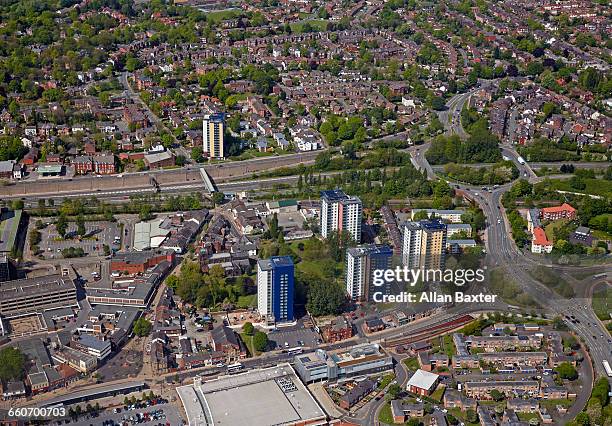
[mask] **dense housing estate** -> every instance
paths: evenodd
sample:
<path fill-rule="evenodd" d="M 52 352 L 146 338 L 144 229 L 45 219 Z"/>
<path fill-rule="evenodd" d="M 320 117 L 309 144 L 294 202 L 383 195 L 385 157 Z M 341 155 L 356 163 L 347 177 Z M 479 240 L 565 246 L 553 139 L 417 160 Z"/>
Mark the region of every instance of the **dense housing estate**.
<path fill-rule="evenodd" d="M 0 350 L 0 408 L 47 407 L 67 410 L 52 422 L 81 424 L 298 425 L 392 424 L 518 426 L 529 424 L 609 424 L 609 326 L 606 286 L 610 250 L 611 142 L 610 5 L 586 0 L 383 1 L 297 0 L 230 2 L 222 0 L 38 2 L 3 2 L 0 6 Z M 481 286 L 464 286 L 426 275 L 409 284 L 383 273 L 394 268 L 426 271 L 485 271 Z M 375 303 L 374 295 L 397 293 L 418 301 Z M 0 414 L 0 423 L 20 423 Z"/>

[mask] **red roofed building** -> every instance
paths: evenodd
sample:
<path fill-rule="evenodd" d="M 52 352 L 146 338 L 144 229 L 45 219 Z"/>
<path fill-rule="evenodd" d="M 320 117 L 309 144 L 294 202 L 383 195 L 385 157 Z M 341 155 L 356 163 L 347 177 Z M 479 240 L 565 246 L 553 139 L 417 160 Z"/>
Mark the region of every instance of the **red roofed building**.
<path fill-rule="evenodd" d="M 534 253 L 550 253 L 553 247 L 553 243 L 547 239 L 547 237 L 544 231 L 541 227 L 535 227 L 533 230 L 533 235 L 531 251 Z"/>
<path fill-rule="evenodd" d="M 544 220 L 574 219 L 575 219 L 576 215 L 576 209 L 564 202 L 561 206 L 550 207 L 541 209 L 541 215 Z"/>

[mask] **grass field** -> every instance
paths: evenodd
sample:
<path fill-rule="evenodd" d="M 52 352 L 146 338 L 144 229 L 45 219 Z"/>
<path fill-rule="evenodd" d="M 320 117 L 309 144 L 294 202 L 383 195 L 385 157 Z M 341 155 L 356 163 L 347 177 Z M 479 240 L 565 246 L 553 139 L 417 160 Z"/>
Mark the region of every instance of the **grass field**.
<path fill-rule="evenodd" d="M 246 308 L 254 306 L 258 305 L 257 304 L 257 297 L 256 293 L 251 295 L 241 296 L 238 297 L 237 306 L 239 308 Z"/>
<path fill-rule="evenodd" d="M 391 411 L 391 407 L 390 403 L 386 402 L 380 412 L 378 420 L 382 423 L 389 424 L 394 424 L 393 417 Z"/>
<path fill-rule="evenodd" d="M 539 419 L 539 415 L 536 413 L 517 413 L 518 416 L 520 421 L 528 422 L 532 419 Z"/>
<path fill-rule="evenodd" d="M 297 22 L 290 24 L 292 31 L 295 32 L 301 33 L 303 29 L 305 23 L 307 23 L 316 31 L 326 31 L 327 29 L 328 21 L 324 20 L 307 20 L 303 21 Z"/>
<path fill-rule="evenodd" d="M 522 291 L 521 287 L 512 279 L 503 266 L 495 269 L 491 270 L 489 277 L 489 282 L 488 286 L 491 291 L 501 296 L 501 298 L 509 304 L 528 307 L 538 305 L 531 296 Z"/>
<path fill-rule="evenodd" d="M 430 396 L 430 398 L 439 402 L 441 402 L 445 391 L 446 387 L 445 385 L 440 384 L 436 389 Z"/>
<path fill-rule="evenodd" d="M 263 157 L 267 157 L 273 155 L 273 153 L 271 152 L 261 152 L 255 149 L 249 149 L 236 156 L 230 157 L 231 160 L 240 161 L 248 159 Z"/>
<path fill-rule="evenodd" d="M 395 376 L 395 374 L 391 373 L 392 374 L 387 374 L 383 376 L 378 386 L 378 389 L 381 390 L 385 388 L 389 383 L 394 380 Z"/>
<path fill-rule="evenodd" d="M 593 294 L 592 305 L 594 311 L 600 320 L 609 320 L 612 312 L 612 291 L 604 285 L 599 285 L 595 290 Z"/>
<path fill-rule="evenodd" d="M 417 359 L 414 357 L 409 357 L 411 358 L 406 358 L 402 361 L 410 371 L 416 371 L 419 367 L 419 365 Z"/>
<path fill-rule="evenodd" d="M 561 295 L 567 298 L 573 297 L 576 293 L 569 283 L 551 269 L 544 267 L 534 268 L 526 270 L 532 277 Z"/>
<path fill-rule="evenodd" d="M 225 20 L 232 19 L 241 16 L 241 11 L 237 9 L 226 9 L 228 10 L 223 10 L 208 12 L 206 14 L 206 19 L 212 22 L 219 23 Z"/>
<path fill-rule="evenodd" d="M 550 179 L 550 188 L 553 189 L 572 192 L 602 196 L 611 197 L 612 195 L 612 181 L 601 179 L 582 179 L 586 186 L 585 190 L 578 190 L 572 187 L 571 186 L 569 180 L 557 179 Z"/>
<path fill-rule="evenodd" d="M 462 412 L 459 408 L 450 408 L 452 409 L 448 409 L 448 412 L 453 415 L 456 419 L 458 419 L 464 423 L 468 426 L 480 426 L 480 422 L 476 422 L 472 423 L 468 422 L 466 416 L 466 412 Z"/>

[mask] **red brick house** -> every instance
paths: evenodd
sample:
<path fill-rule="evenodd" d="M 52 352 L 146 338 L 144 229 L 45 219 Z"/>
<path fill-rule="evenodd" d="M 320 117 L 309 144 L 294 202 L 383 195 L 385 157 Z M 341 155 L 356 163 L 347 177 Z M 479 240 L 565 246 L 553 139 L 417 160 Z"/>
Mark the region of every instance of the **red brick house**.
<path fill-rule="evenodd" d="M 114 155 L 110 154 L 103 154 L 101 155 L 97 155 L 93 157 L 93 168 L 96 173 L 101 174 L 111 174 L 115 173 L 115 159 Z"/>
<path fill-rule="evenodd" d="M 85 174 L 89 173 L 93 171 L 93 165 L 92 158 L 88 155 L 84 156 L 76 156 L 72 162 L 76 174 Z"/>

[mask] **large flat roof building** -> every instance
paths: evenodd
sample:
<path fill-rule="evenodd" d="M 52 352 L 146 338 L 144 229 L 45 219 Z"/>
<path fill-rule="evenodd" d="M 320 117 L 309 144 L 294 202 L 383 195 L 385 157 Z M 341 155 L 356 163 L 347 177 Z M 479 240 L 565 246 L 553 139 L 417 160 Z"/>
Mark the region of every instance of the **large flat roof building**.
<path fill-rule="evenodd" d="M 320 349 L 314 352 L 297 355 L 294 360 L 295 364 L 295 369 L 303 381 L 307 383 L 315 381 L 331 379 L 338 379 L 372 374 L 391 369 L 393 368 L 393 359 L 382 347 L 374 343 L 366 343 L 347 349 L 343 349 L 332 351 L 327 351 Z"/>
<path fill-rule="evenodd" d="M 236 375 L 224 376 L 203 383 L 199 378 L 194 379 L 194 384 L 176 388 L 188 418 L 188 425 L 209 426 L 221 424 L 259 426 L 278 425 L 320 425 L 327 424 L 326 414 L 314 399 L 289 364 L 283 364 L 270 368 L 250 371 Z"/>
<path fill-rule="evenodd" d="M 75 283 L 70 277 L 56 274 L 45 276 L 11 281 L 5 282 L 0 284 L 0 314 L 7 317 L 14 317 L 37 313 L 54 308 L 71 306 L 78 307 Z"/>
<path fill-rule="evenodd" d="M 440 376 L 436 374 L 420 369 L 418 369 L 409 380 L 407 384 L 407 389 L 408 391 L 422 396 L 426 396 L 431 394 L 435 388 L 438 382 Z"/>

